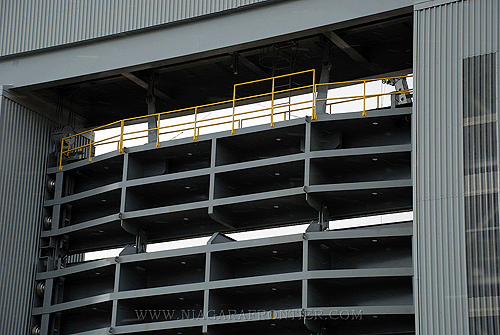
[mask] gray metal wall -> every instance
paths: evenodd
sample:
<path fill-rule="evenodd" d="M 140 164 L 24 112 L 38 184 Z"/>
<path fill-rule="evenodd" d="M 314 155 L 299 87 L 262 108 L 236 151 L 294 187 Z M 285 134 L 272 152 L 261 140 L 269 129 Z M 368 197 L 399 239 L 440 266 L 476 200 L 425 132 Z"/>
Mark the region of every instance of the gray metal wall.
<path fill-rule="evenodd" d="M 470 329 L 472 334 L 500 334 L 499 302 L 500 277 L 498 252 L 500 248 L 498 154 L 498 115 L 496 97 L 496 75 L 497 53 L 491 53 L 486 55 L 471 57 L 464 60 L 464 137 L 465 219 L 466 229 L 468 286 Z"/>
<path fill-rule="evenodd" d="M 0 168 L 0 235 L 2 242 L 0 246 L 0 260 L 2 268 L 0 276 L 0 334 L 27 334 L 32 306 L 36 259 L 41 223 L 44 186 L 47 153 L 49 149 L 50 131 L 53 123 L 29 109 L 4 96 L 0 89 Z"/>
<path fill-rule="evenodd" d="M 62 80 L 68 82 L 81 80 L 84 75 L 86 81 L 96 77 L 120 74 L 123 70 L 136 71 L 161 64 L 167 65 L 183 61 L 191 60 L 239 50 L 254 45 L 265 43 L 273 43 L 287 35 L 319 32 L 337 23 L 336 29 L 353 23 L 345 23 L 354 20 L 367 21 L 386 18 L 388 12 L 405 14 L 410 11 L 414 0 L 296 0 L 294 1 L 273 1 L 273 5 L 253 6 L 251 10 L 233 11 L 231 15 L 212 15 L 196 21 L 187 20 L 158 29 L 153 29 L 136 34 L 120 34 L 115 38 L 74 45 L 64 48 L 52 48 L 43 52 L 35 52 L 12 58 L 0 57 L 0 85 L 11 85 L 18 87 L 41 84 Z M 80 28 L 82 32 L 87 30 Z"/>
<path fill-rule="evenodd" d="M 203 246 L 147 253 L 131 254 L 86 262 L 62 269 L 38 273 L 36 281 L 45 282 L 44 305 L 40 304 L 33 309 L 36 318 L 42 318 L 41 334 L 80 335 L 131 334 L 235 335 L 317 334 L 320 328 L 336 330 L 325 334 L 413 334 L 414 326 L 411 279 L 413 272 L 411 265 L 411 244 L 412 222 L 329 231 L 314 232 L 241 241 L 236 241 L 217 233 Z M 176 315 L 157 318 L 138 318 L 144 309 L 167 308 Z M 44 328 L 43 321 L 49 315 L 52 320 L 60 319 L 57 333 Z M 54 290 L 65 298 L 58 302 Z M 305 325 L 317 331 L 307 330 Z"/>
<path fill-rule="evenodd" d="M 466 231 L 464 185 L 464 59 L 471 57 L 498 52 L 499 40 L 498 20 L 500 13 L 498 0 L 471 0 L 435 5 L 444 1 L 429 2 L 415 6 L 414 37 L 414 61 L 415 91 L 413 135 L 414 187 L 415 286 L 415 300 L 418 334 L 480 334 L 472 325 L 469 329 L 470 302 L 468 298 L 467 273 L 473 270 L 466 265 L 471 252 L 466 246 Z M 485 196 L 475 207 L 468 210 L 485 213 L 492 209 Z M 492 263 L 496 261 L 494 255 L 490 255 Z M 484 243 L 500 243 L 493 240 Z M 493 188 L 493 184 L 483 187 Z M 498 76 L 495 70 L 493 77 Z"/>
<path fill-rule="evenodd" d="M 60 0 L 2 0 L 0 4 L 0 57 L 7 55 L 30 51 L 107 36 L 149 27 L 216 13 L 270 0 L 119 0 L 110 0 L 106 1 L 94 0 L 78 0 L 74 1 Z"/>

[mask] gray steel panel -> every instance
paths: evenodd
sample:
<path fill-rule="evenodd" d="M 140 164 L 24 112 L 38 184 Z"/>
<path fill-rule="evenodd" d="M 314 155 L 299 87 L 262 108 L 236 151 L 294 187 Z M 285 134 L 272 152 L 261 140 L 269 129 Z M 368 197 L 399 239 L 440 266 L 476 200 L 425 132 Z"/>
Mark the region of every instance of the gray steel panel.
<path fill-rule="evenodd" d="M 206 169 L 201 169 L 190 171 L 180 172 L 157 176 L 140 178 L 126 181 L 123 182 L 123 186 L 128 187 L 161 182 L 174 180 L 201 176 L 210 174 L 210 168 L 204 168 Z"/>
<path fill-rule="evenodd" d="M 169 294 L 198 291 L 208 289 L 212 290 L 225 288 L 251 286 L 263 284 L 280 283 L 290 282 L 305 279 L 344 278 L 363 278 L 412 276 L 413 272 L 412 268 L 381 268 L 377 269 L 360 269 L 338 270 L 316 271 L 286 273 L 270 275 L 204 282 L 161 287 L 102 294 L 45 307 L 33 308 L 33 315 L 47 314 L 94 304 L 107 301 L 120 299 L 121 300 L 134 298 L 160 296 Z"/>
<path fill-rule="evenodd" d="M 303 272 L 292 272 L 290 273 L 285 273 L 279 274 L 258 276 L 241 278 L 230 279 L 213 281 L 210 282 L 209 287 L 211 289 L 237 287 L 250 286 L 269 283 L 290 282 L 300 280 L 304 278 Z"/>
<path fill-rule="evenodd" d="M 255 239 L 244 241 L 238 241 L 237 243 L 229 242 L 228 243 L 211 245 L 207 246 L 208 250 L 212 252 L 222 251 L 229 250 L 234 250 L 250 248 L 262 246 L 276 245 L 286 243 L 299 242 L 303 241 L 303 234 L 295 234 L 289 235 L 270 237 L 266 238 Z"/>
<path fill-rule="evenodd" d="M 187 320 L 174 320 L 158 322 L 150 323 L 142 325 L 138 325 L 118 326 L 114 328 L 115 334 L 120 334 L 139 333 L 157 330 L 170 329 L 180 329 L 195 326 L 201 326 L 204 322 L 203 320 L 193 319 Z M 73 335 L 80 335 L 78 333 Z"/>
<path fill-rule="evenodd" d="M 500 333 L 500 271 L 498 259 L 500 244 L 500 233 L 498 155 L 499 129 L 496 99 L 497 67 L 497 53 L 464 59 L 464 156 L 465 221 L 466 229 L 468 287 L 470 328 L 470 333 L 477 334 L 484 332 L 493 333 Z M 477 104 L 481 104 L 481 108 L 477 108 Z"/>
<path fill-rule="evenodd" d="M 168 257 L 174 257 L 188 255 L 205 254 L 207 246 L 196 246 L 194 247 L 181 248 L 177 249 L 160 251 L 149 253 L 143 253 L 135 254 L 120 256 L 118 258 L 118 263 L 125 263 L 150 260 L 167 258 Z"/>
<path fill-rule="evenodd" d="M 47 155 L 51 147 L 50 140 L 50 133 L 55 124 L 25 107 L 6 97 L 2 97 L 0 105 L 0 197 L 1 201 L 0 214 L 0 234 L 2 241 L 0 248 L 0 257 L 2 264 L 0 275 L 1 292 L 0 297 L 0 334 L 24 334 L 28 333 L 29 319 L 33 302 L 35 267 L 38 251 L 38 243 L 42 219 L 42 204 L 44 189 L 46 162 Z"/>
<path fill-rule="evenodd" d="M 239 163 L 229 164 L 215 167 L 215 173 L 230 171 L 240 170 L 259 167 L 265 167 L 263 166 L 278 164 L 303 160 L 306 158 L 304 152 L 299 154 L 294 154 L 283 156 L 257 160 Z"/>
<path fill-rule="evenodd" d="M 304 194 L 303 187 L 294 187 L 296 188 L 285 189 L 258 193 L 238 196 L 220 199 L 215 199 L 212 204 L 215 206 L 240 203 L 252 201 L 271 199 L 281 197 L 287 197 L 285 196 Z"/>
<path fill-rule="evenodd" d="M 306 272 L 307 279 L 315 279 L 338 278 L 360 278 L 365 277 L 369 278 L 374 277 L 406 276 L 413 276 L 413 267 L 407 268 L 386 268 L 364 269 L 357 269 L 335 270 L 314 270 Z"/>
<path fill-rule="evenodd" d="M 100 75 L 104 72 L 112 71 L 117 74 L 127 67 L 132 71 L 151 67 L 147 63 L 160 62 L 172 62 L 180 57 L 196 59 L 216 53 L 236 51 L 246 45 L 264 40 L 276 41 L 276 37 L 291 34 L 302 34 L 306 31 L 321 29 L 351 20 L 369 17 L 370 19 L 385 18 L 388 12 L 393 10 L 402 14 L 407 13 L 413 4 L 413 0 L 379 0 L 375 1 L 355 0 L 337 0 L 333 2 L 321 0 L 302 0 L 298 1 L 280 1 L 273 5 L 256 7 L 250 10 L 236 12 L 232 15 L 213 16 L 205 19 L 148 31 L 138 34 L 126 35 L 93 43 L 87 43 L 73 46 L 69 48 L 58 48 L 42 53 L 27 54 L 17 61 L 10 59 L 0 59 L 0 83 L 13 85 L 17 87 L 50 82 L 64 79 L 74 80 L 78 77 L 90 75 Z M 46 14 L 44 9 L 40 18 Z"/>
<path fill-rule="evenodd" d="M 207 289 L 207 285 L 204 281 L 199 283 L 196 283 L 179 285 L 164 287 L 158 287 L 145 289 L 124 291 L 120 292 L 114 294 L 112 298 L 115 299 L 128 299 L 142 297 L 147 297 L 158 296 L 177 293 L 188 292 L 201 291 Z"/>
<path fill-rule="evenodd" d="M 75 265 L 65 269 L 39 274 L 37 280 L 61 277 L 69 280 L 79 273 L 83 273 L 106 266 L 116 264 L 116 268 L 128 272 L 128 276 L 133 273 L 134 265 L 154 271 L 155 267 L 149 269 L 144 262 L 195 255 L 205 258 L 205 276 L 190 282 L 169 284 L 165 281 L 161 286 L 151 287 L 143 283 L 136 288 L 119 291 L 120 281 L 128 278 L 121 272 L 115 269 L 114 288 L 110 294 L 100 291 L 90 291 L 82 297 L 57 304 L 46 303 L 44 307 L 33 308 L 33 312 L 35 316 L 59 312 L 77 313 L 75 311 L 89 311 L 100 303 L 112 302 L 114 307 L 111 317 L 111 325 L 116 333 L 122 333 L 159 330 L 228 323 L 236 323 L 244 320 L 248 321 L 252 317 L 238 315 L 219 320 L 210 318 L 153 322 L 142 324 L 116 326 L 119 301 L 130 302 L 122 308 L 133 308 L 135 301 L 142 301 L 146 298 L 157 298 L 169 295 L 204 291 L 204 310 L 209 311 L 210 290 L 226 297 L 233 289 L 251 291 L 256 287 L 270 285 L 283 285 L 287 288 L 291 284 L 299 282 L 300 291 L 294 292 L 301 300 L 308 297 L 308 282 L 328 279 L 349 280 L 376 278 L 410 278 L 413 274 L 412 267 L 386 268 L 366 268 L 310 270 L 306 271 L 313 255 L 308 254 L 308 240 L 329 240 L 339 238 L 346 240 L 350 238 L 358 239 L 382 236 L 411 236 L 411 222 L 404 222 L 373 227 L 298 234 L 237 242 L 237 241 L 149 253 L 128 255 Z M 220 252 L 237 251 L 241 252 L 251 248 L 261 257 L 272 250 L 271 246 L 294 243 L 298 252 L 287 257 L 305 257 L 299 271 L 288 272 L 288 268 L 282 268 L 283 272 L 275 273 L 271 270 L 263 274 L 256 268 L 245 276 L 219 280 L 211 280 L 210 272 L 219 270 L 210 266 L 210 260 Z M 363 314 L 387 315 L 394 314 L 413 314 L 413 306 L 404 305 L 394 306 L 376 305 L 358 305 L 355 310 L 362 310 Z M 337 309 L 352 309 L 350 307 L 330 305 L 326 307 L 307 309 L 307 300 L 303 300 L 302 307 L 306 308 L 306 313 L 319 310 L 335 315 Z M 267 310 L 264 318 L 275 319 L 291 313 L 279 313 L 280 308 Z M 110 328 L 102 328 L 80 333 L 84 334 L 97 334 L 108 331 Z M 259 315 L 255 320 L 262 320 L 263 315 Z M 296 317 L 300 316 L 300 309 L 297 309 Z M 128 269 L 122 266 L 129 263 Z M 162 266 L 160 262 L 154 266 Z M 262 248 L 260 254 L 257 248 Z M 212 308 L 219 308 L 215 304 Z"/>
<path fill-rule="evenodd" d="M 95 188 L 91 190 L 86 191 L 74 194 L 58 199 L 48 200 L 44 201 L 44 206 L 53 206 L 57 204 L 62 204 L 88 197 L 99 194 L 108 192 L 114 190 L 121 189 L 122 185 L 122 182 L 117 182 L 115 183 Z"/>
<path fill-rule="evenodd" d="M 412 107 L 402 107 L 395 109 L 384 109 L 368 111 L 366 116 L 362 116 L 362 112 L 353 112 L 330 114 L 319 114 L 317 120 L 321 121 L 330 120 L 343 120 L 348 119 L 357 118 L 361 119 L 378 117 L 392 115 L 407 115 L 412 114 Z"/>
<path fill-rule="evenodd" d="M 122 213 L 122 218 L 125 219 L 135 218 L 159 214 L 177 212 L 202 208 L 205 208 L 209 206 L 209 201 L 198 201 L 198 202 L 169 206 L 160 207 L 148 209 L 134 211 Z"/>
<path fill-rule="evenodd" d="M 412 236 L 411 222 L 403 223 L 385 225 L 366 228 L 358 228 L 299 234 L 280 236 L 242 241 L 238 241 L 221 244 L 215 244 L 193 247 L 139 254 L 120 256 L 116 258 L 110 258 L 88 262 L 83 264 L 75 265 L 64 269 L 39 273 L 37 275 L 37 280 L 45 279 L 63 276 L 114 264 L 117 262 L 123 264 L 142 261 L 197 254 L 201 255 L 209 251 L 212 252 L 252 248 L 264 246 L 277 245 L 285 243 L 300 242 L 304 240 L 324 240 L 333 239 L 364 238 L 386 236 L 384 237 L 397 236 Z"/>
<path fill-rule="evenodd" d="M 415 10 L 419 10 L 437 6 L 446 4 L 454 2 L 463 1 L 461 0 L 415 0 L 414 8 Z"/>
<path fill-rule="evenodd" d="M 70 170 L 80 168 L 78 167 L 88 166 L 89 162 L 85 159 L 83 159 L 75 162 L 63 165 L 63 170 L 64 172 L 68 172 Z M 106 159 L 121 155 L 117 150 L 116 151 L 112 151 L 92 158 L 92 164 L 102 161 L 106 160 Z M 47 174 L 54 174 L 59 172 L 59 167 L 57 166 L 55 167 L 51 167 L 47 169 Z"/>
<path fill-rule="evenodd" d="M 174 139 L 160 142 L 160 148 L 175 146 L 179 145 L 206 141 L 213 138 L 213 133 L 208 133 L 210 134 L 206 134 L 198 136 L 196 142 L 193 139 L 193 137 L 187 137 L 178 139 Z M 134 153 L 149 150 L 153 150 L 157 148 L 155 142 L 150 144 L 146 144 L 138 146 L 129 147 L 125 147 L 125 151 L 128 153 Z"/>
<path fill-rule="evenodd" d="M 306 116 L 302 118 L 291 119 L 284 121 L 276 121 L 275 126 L 271 128 L 269 124 L 264 124 L 235 129 L 235 134 L 240 135 L 252 133 L 259 131 L 267 131 L 265 130 L 284 128 L 295 125 L 302 124 L 306 121 L 306 122 L 310 122 L 310 116 Z M 230 130 L 225 131 L 221 131 L 216 138 L 220 138 L 220 139 L 234 136 Z"/>
<path fill-rule="evenodd" d="M 75 308 L 83 306 L 95 304 L 108 301 L 113 300 L 112 295 L 113 297 L 114 293 L 108 293 L 106 294 L 102 294 L 89 297 L 81 299 L 68 302 L 64 302 L 59 304 L 52 305 L 48 307 L 39 307 L 33 308 L 33 315 L 47 314 Z"/>
<path fill-rule="evenodd" d="M 102 224 L 120 220 L 119 214 L 114 214 L 106 216 L 96 219 L 87 221 L 69 226 L 58 229 L 55 229 L 41 232 L 41 237 L 47 237 L 65 234 L 76 231 L 88 228 L 95 226 L 102 225 Z"/>
<path fill-rule="evenodd" d="M 274 129 L 260 126 L 245 130 L 245 135 L 222 137 L 221 143 L 217 142 L 224 133 L 216 133 L 208 135 L 207 140 L 212 140 L 211 153 L 204 155 L 204 166 L 211 166 L 189 172 L 181 168 L 176 172 L 142 178 L 139 170 L 130 176 L 128 172 L 134 154 L 137 160 L 156 157 L 157 153 L 172 150 L 179 150 L 177 144 L 182 145 L 194 143 L 191 139 L 169 142 L 165 149 L 152 146 L 144 146 L 136 147 L 133 153 L 125 153 L 123 181 L 101 186 L 106 183 L 100 178 L 94 190 L 83 187 L 83 192 L 63 197 L 57 191 L 54 199 L 45 202 L 46 206 L 55 205 L 55 212 L 59 213 L 61 204 L 70 203 L 76 211 L 91 213 L 82 215 L 75 223 L 61 229 L 55 228 L 41 233 L 45 237 L 69 234 L 74 242 L 71 247 L 73 251 L 80 251 L 93 246 L 82 242 L 86 232 L 92 234 L 91 229 L 102 224 L 108 224 L 104 231 L 122 232 L 118 223 L 120 219 L 126 220 L 125 224 L 144 224 L 141 219 L 153 221 L 157 215 L 169 216 L 175 220 L 182 220 L 182 215 L 196 212 L 196 217 L 210 224 L 209 231 L 196 231 L 192 225 L 179 233 L 184 236 L 196 234 L 211 233 L 218 230 L 237 229 L 239 221 L 243 227 L 246 223 L 244 217 L 225 217 L 224 209 L 230 213 L 241 211 L 241 206 L 263 208 L 265 200 L 285 202 L 287 199 L 302 207 L 304 215 L 299 219 L 286 218 L 287 222 L 314 219 L 316 215 L 307 202 L 316 197 L 325 197 L 333 200 L 343 192 L 351 192 L 351 196 L 355 196 L 354 192 L 372 189 L 388 189 L 391 197 L 401 189 L 406 198 L 410 197 L 409 160 L 407 173 L 399 177 L 405 179 L 370 181 L 383 178 L 375 174 L 367 174 L 368 181 L 347 182 L 349 178 L 338 184 L 327 184 L 335 181 L 327 179 L 314 181 L 320 185 L 309 186 L 310 173 L 302 175 L 301 171 L 310 159 L 321 159 L 332 156 L 337 157 L 374 154 L 370 149 L 379 154 L 410 151 L 411 145 L 383 145 L 397 142 L 377 138 L 368 145 L 374 145 L 370 148 L 362 147 L 368 144 L 363 142 L 352 144 L 352 149 L 321 150 L 300 152 L 310 147 L 307 143 L 319 140 L 313 136 L 311 129 L 313 125 L 316 132 L 335 126 L 337 118 L 333 115 L 316 122 L 309 122 L 305 119 L 299 119 L 284 123 Z M 290 129 L 304 138 L 304 129 L 308 135 L 304 140 L 306 148 L 296 140 L 292 152 L 299 152 L 279 157 L 282 148 L 274 149 L 274 136 L 288 136 Z M 260 184 L 256 189 L 242 187 L 239 193 L 216 193 L 218 188 L 231 186 L 222 177 L 235 178 L 237 169 L 249 171 L 247 185 Z M 123 161 L 117 152 L 89 163 L 86 159 L 80 162 L 68 164 L 68 171 L 58 172 L 60 187 L 62 187 L 62 179 L 70 170 L 73 175 L 76 168 L 82 171 L 88 168 L 103 166 L 109 161 Z M 306 178 L 300 183 L 263 179 L 259 173 L 267 173 L 265 169 L 291 163 L 295 164 L 286 168 L 294 178 Z M 176 187 L 197 177 L 197 185 L 203 188 L 202 193 L 184 194 L 182 202 L 168 198 L 168 185 Z M 356 113 L 350 113 L 341 118 L 340 124 L 355 133 L 356 122 L 371 124 L 371 121 L 364 119 Z M 263 137 L 262 143 L 256 142 L 265 150 L 257 155 L 237 156 L 237 148 L 254 149 L 247 144 L 252 140 L 258 141 L 259 137 Z M 102 206 L 97 195 L 113 192 L 112 199 L 116 214 L 112 214 L 113 208 Z M 141 203 L 141 199 L 146 199 L 151 192 L 159 192 L 163 200 L 153 205 Z M 108 240 L 109 245 L 102 244 L 101 247 L 117 246 L 121 243 L 131 243 L 132 234 L 129 239 L 124 236 L 117 236 L 114 241 Z M 391 115 L 405 115 L 411 112 L 411 108 L 402 108 L 402 111 L 391 109 L 386 110 L 388 115 L 382 114 L 389 123 Z M 412 203 L 407 199 L 405 204 L 385 208 L 382 210 L 394 210 L 410 207 Z M 229 163 L 221 166 L 215 166 L 219 146 L 225 158 L 221 158 L 219 163 Z M 232 225 L 225 228 L 220 226 L 218 216 Z M 154 235 L 158 241 L 173 235 L 171 230 L 164 236 Z M 117 191 L 121 188 L 121 205 L 117 205 Z M 410 132 L 407 128 L 404 142 L 409 141 Z M 157 225 L 154 228 L 166 230 L 170 227 Z M 365 209 L 365 213 L 378 210 L 375 208 Z M 250 169 L 264 169 L 254 174 Z M 119 166 L 114 168 L 119 173 L 123 169 Z M 210 142 L 204 141 L 206 151 Z M 319 171 L 316 162 L 314 174 Z M 274 183 L 272 187 L 268 187 L 268 181 Z M 155 184 L 164 183 L 161 189 Z M 101 218 L 94 218 L 100 215 L 107 215 Z M 272 158 L 258 159 L 262 156 Z M 383 202 L 391 199 L 379 199 Z"/>
<path fill-rule="evenodd" d="M 76 265 L 58 270 L 36 273 L 36 279 L 39 280 L 65 276 L 76 273 L 89 270 L 111 265 L 116 264 L 115 258 L 106 258 L 108 259 L 103 259 Z"/>
<path fill-rule="evenodd" d="M 135 179 L 111 184 L 83 192 L 64 197 L 60 199 L 48 200 L 43 204 L 46 206 L 51 206 L 55 204 L 60 204 L 76 200 L 82 198 L 120 188 L 122 185 L 127 187 L 174 180 L 205 175 L 207 175 L 213 169 L 206 168 L 197 170 L 181 172 L 158 176 Z M 388 153 L 406 151 L 411 151 L 411 145 L 399 145 L 378 147 L 328 150 L 313 152 L 308 155 L 312 158 L 331 157 L 355 155 Z M 295 154 L 291 155 L 270 158 L 247 162 L 231 164 L 215 167 L 215 173 L 251 168 L 296 161 L 304 159 L 306 154 Z"/>
<path fill-rule="evenodd" d="M 321 311 L 324 315 L 328 315 L 331 313 L 338 313 L 339 309 L 344 310 L 353 310 L 357 311 L 362 310 L 363 314 L 369 315 L 372 314 L 413 314 L 414 310 L 413 306 L 341 306 L 343 307 L 331 308 L 322 308 L 306 309 L 305 312 L 308 316 L 313 316 L 317 315 Z"/>
<path fill-rule="evenodd" d="M 345 306 L 334 308 L 296 309 L 276 310 L 272 312 L 268 311 L 260 315 L 254 315 L 257 313 L 252 313 L 229 315 L 224 318 L 219 319 L 215 318 L 183 320 L 176 320 L 151 323 L 144 325 L 119 326 L 114 328 L 115 334 L 121 334 L 141 332 L 166 329 L 179 329 L 187 327 L 205 324 L 210 325 L 217 325 L 231 323 L 246 323 L 250 321 L 277 320 L 276 316 L 283 315 L 299 315 L 303 312 L 310 317 L 318 316 L 318 313 L 321 312 L 325 315 L 338 315 L 339 310 L 348 310 L 359 311 L 362 309 L 363 314 L 370 315 L 384 315 L 393 314 L 398 315 L 414 313 L 413 306 L 363 306 L 361 309 L 360 306 Z M 98 332 L 94 333 L 78 333 L 78 335 L 99 334 Z"/>
<path fill-rule="evenodd" d="M 323 115 L 318 121 L 349 120 L 361 119 L 402 115 L 411 115 L 412 111 L 412 107 L 402 107 L 404 108 L 371 111 L 367 117 L 363 117 L 360 112 L 353 112 L 329 115 Z M 235 136 L 229 131 L 223 131 L 204 135 L 204 139 L 198 138 L 197 142 L 195 142 L 190 138 L 178 139 L 159 143 L 161 148 L 170 147 L 185 144 L 201 142 L 207 140 L 230 138 Z M 254 161 L 231 164 L 231 169 L 237 169 L 241 168 L 257 166 L 276 163 L 286 159 L 290 161 L 303 158 L 305 154 L 301 153 Z M 93 161 L 89 164 L 85 159 L 63 165 L 63 172 L 86 166 L 92 166 L 92 164 L 120 155 L 117 150 L 105 154 L 93 157 Z M 378 147 L 347 149 L 340 149 L 328 151 L 332 156 L 357 154 L 358 149 L 360 154 L 367 153 L 370 149 L 369 153 L 381 153 L 393 147 L 398 150 L 399 146 Z M 311 125 L 308 117 L 284 121 L 277 123 L 273 129 L 285 128 L 297 125 Z M 270 130 L 269 125 L 259 125 L 246 128 L 236 129 L 237 135 L 252 134 L 262 131 Z M 139 145 L 125 149 L 126 154 L 131 154 L 149 151 L 157 148 L 155 144 Z M 318 157 L 327 151 L 311 152 L 311 157 Z M 55 173 L 59 172 L 58 167 L 50 167 L 47 172 L 50 173 Z M 216 166 L 216 172 L 220 172 L 225 169 L 221 166 Z M 197 174 L 206 169 L 202 169 L 189 172 Z M 411 149 L 409 145 L 404 145 L 405 148 Z M 309 141 L 309 136 L 306 136 L 306 141 Z M 305 152 L 310 152 L 310 149 Z M 144 178 L 141 180 L 148 180 Z"/>
<path fill-rule="evenodd" d="M 413 127 L 414 225 L 415 304 L 417 319 L 417 334 L 469 334 L 469 317 L 467 293 L 464 193 L 463 146 L 463 82 L 462 63 L 464 58 L 496 52 L 499 46 L 499 34 L 498 19 L 500 15 L 498 0 L 471 0 L 446 4 L 415 11 L 414 22 L 414 53 L 415 93 Z"/>
<path fill-rule="evenodd" d="M 3 0 L 0 12 L 0 57 L 13 54 L 36 50 L 104 37 L 175 22 L 230 10 L 257 3 L 266 2 L 266 0 L 177 0 L 173 1 L 151 0 L 114 0 L 103 2 L 94 0 L 88 1 L 76 1 L 56 0 L 42 1 L 20 0 Z"/>
<path fill-rule="evenodd" d="M 358 155 L 377 154 L 399 152 L 411 151 L 411 144 L 405 144 L 403 145 L 391 145 L 376 147 L 359 148 L 347 149 L 340 149 L 317 151 L 311 152 L 308 157 L 315 158 L 332 157 Z"/>
<path fill-rule="evenodd" d="M 385 181 L 363 182 L 358 182 L 337 184 L 317 185 L 307 187 L 306 190 L 307 193 L 323 192 L 333 191 L 354 190 L 368 189 L 379 188 L 404 187 L 412 186 L 411 178 L 407 180 L 397 180 Z"/>
<path fill-rule="evenodd" d="M 352 228 L 348 229 L 327 231 L 323 232 L 307 233 L 306 236 L 307 240 L 337 239 L 356 238 L 363 238 L 385 236 L 409 236 L 413 235 L 413 231 L 412 222 L 399 223 L 398 224 L 378 225 L 372 227 L 362 228 Z"/>
<path fill-rule="evenodd" d="M 100 329 L 88 331 L 76 333 L 73 334 L 75 335 L 108 335 L 109 333 L 109 328 L 103 328 L 101 329 Z"/>

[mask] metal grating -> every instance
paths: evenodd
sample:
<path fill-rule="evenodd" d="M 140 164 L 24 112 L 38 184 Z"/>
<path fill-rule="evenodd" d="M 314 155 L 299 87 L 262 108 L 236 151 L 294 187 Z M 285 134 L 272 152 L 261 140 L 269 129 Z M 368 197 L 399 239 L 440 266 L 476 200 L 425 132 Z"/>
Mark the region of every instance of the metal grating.
<path fill-rule="evenodd" d="M 496 106 L 496 53 L 480 56 L 472 57 L 464 59 L 463 67 L 464 79 L 464 175 L 466 240 L 467 244 L 467 265 L 470 329 L 470 334 L 500 334 L 500 261 L 499 189 L 498 170 L 498 112 Z"/>

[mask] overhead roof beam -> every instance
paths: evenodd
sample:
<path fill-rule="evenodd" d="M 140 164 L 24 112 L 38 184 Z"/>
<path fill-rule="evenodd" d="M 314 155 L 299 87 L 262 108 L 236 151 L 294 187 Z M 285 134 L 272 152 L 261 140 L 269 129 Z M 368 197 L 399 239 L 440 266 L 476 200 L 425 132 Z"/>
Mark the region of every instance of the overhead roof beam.
<path fill-rule="evenodd" d="M 129 72 L 122 72 L 122 75 L 133 82 L 145 89 L 147 90 L 148 88 L 148 83 L 139 78 L 133 74 Z M 156 88 L 154 90 L 154 95 L 160 98 L 165 101 L 169 101 L 174 99 L 172 98 L 166 94 Z"/>
<path fill-rule="evenodd" d="M 332 31 L 323 34 L 342 50 L 354 60 L 359 63 L 368 63 L 368 60 L 353 48 L 339 36 L 334 32 Z"/>
<path fill-rule="evenodd" d="M 402 24 L 408 23 L 412 24 L 412 15 L 406 15 L 398 17 L 391 19 L 386 19 L 378 21 L 368 24 L 364 24 L 353 27 L 349 27 L 341 28 L 341 30 L 351 33 L 359 33 L 376 29 L 381 28 L 385 28 L 394 25 L 404 23 Z"/>
<path fill-rule="evenodd" d="M 239 56 L 238 58 L 241 63 L 253 72 L 258 75 L 266 75 L 266 72 L 259 67 L 243 55 L 239 54 Z"/>
<path fill-rule="evenodd" d="M 165 73 L 193 68 L 194 67 L 198 67 L 212 64 L 216 62 L 224 62 L 230 60 L 231 55 L 224 55 L 222 56 L 217 56 L 199 60 L 195 60 L 179 64 L 170 65 L 168 66 L 155 69 L 155 72 L 160 74 Z"/>

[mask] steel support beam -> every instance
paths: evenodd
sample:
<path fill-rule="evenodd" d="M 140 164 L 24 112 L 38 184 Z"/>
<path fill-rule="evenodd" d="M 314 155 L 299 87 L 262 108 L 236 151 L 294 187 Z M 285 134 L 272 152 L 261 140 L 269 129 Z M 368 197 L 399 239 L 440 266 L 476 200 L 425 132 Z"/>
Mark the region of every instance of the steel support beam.
<path fill-rule="evenodd" d="M 196 21 L 187 20 L 182 24 L 163 26 L 157 29 L 146 29 L 136 33 L 124 34 L 112 38 L 100 39 L 87 43 L 76 44 L 66 48 L 57 48 L 26 54 L 19 58 L 19 63 L 13 62 L 12 58 L 7 57 L 0 59 L 0 85 L 8 84 L 18 88 L 30 86 L 35 89 L 112 76 L 126 71 L 131 72 L 176 64 L 236 51 L 310 35 L 316 29 L 341 29 L 354 25 L 368 24 L 377 20 L 387 19 L 387 13 L 396 16 L 413 12 L 413 0 L 380 0 L 375 2 L 359 0 L 339 0 L 333 12 L 330 2 L 321 0 L 307 1 L 274 1 L 273 5 L 252 8 L 233 15 L 215 15 Z M 198 43 L 185 43 L 190 40 Z"/>
<path fill-rule="evenodd" d="M 317 114 L 326 114 L 326 106 L 327 100 L 319 100 L 322 99 L 326 99 L 328 92 L 328 85 L 321 85 L 323 86 L 318 86 L 317 91 L 317 100 L 316 111 Z M 319 83 L 321 84 L 328 83 L 330 74 L 331 64 L 329 60 L 324 60 L 322 66 L 322 70 L 320 75 L 320 79 Z"/>
<path fill-rule="evenodd" d="M 148 88 L 148 83 L 129 72 L 123 72 L 122 75 L 133 82 L 147 90 Z M 161 91 L 156 88 L 154 88 L 154 95 L 160 98 L 165 101 L 169 101 L 173 100 L 173 98 Z"/>
<path fill-rule="evenodd" d="M 336 32 L 330 31 L 332 32 L 324 33 L 327 38 L 342 50 L 354 60 L 359 63 L 366 63 L 369 61 L 353 48 L 339 36 L 335 33 Z"/>
<path fill-rule="evenodd" d="M 158 79 L 158 74 L 151 73 L 148 84 L 148 91 L 147 95 L 146 100 L 148 107 L 148 115 L 153 115 L 157 113 L 156 108 L 156 98 L 154 94 L 155 90 L 154 86 Z M 157 142 L 159 128 L 158 130 L 148 130 L 148 143 L 153 143 Z M 157 117 L 158 116 L 152 116 L 148 118 L 148 129 L 153 129 L 159 127 L 159 123 Z"/>
<path fill-rule="evenodd" d="M 239 56 L 239 61 L 245 66 L 253 72 L 258 75 L 262 75 L 265 76 L 266 74 L 266 72 L 259 67 L 248 59 L 240 54 L 238 54 Z"/>

